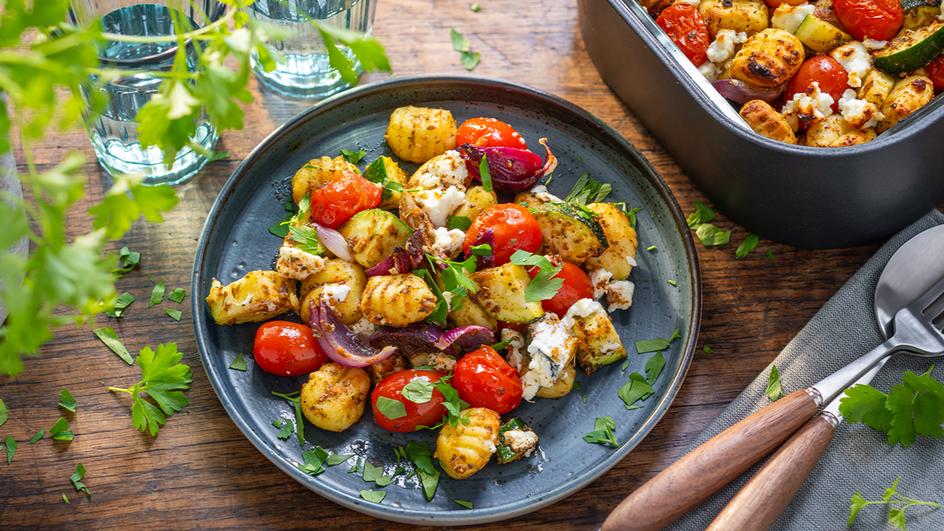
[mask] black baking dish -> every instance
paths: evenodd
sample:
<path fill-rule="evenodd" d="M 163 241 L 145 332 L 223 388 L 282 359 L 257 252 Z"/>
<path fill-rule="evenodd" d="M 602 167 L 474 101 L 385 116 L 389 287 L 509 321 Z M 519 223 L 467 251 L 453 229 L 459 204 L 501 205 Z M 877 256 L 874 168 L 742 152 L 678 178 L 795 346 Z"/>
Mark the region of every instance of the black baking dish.
<path fill-rule="evenodd" d="M 735 109 L 723 99 L 673 45 L 642 7 L 633 0 L 578 0 L 579 24 L 589 53 L 605 81 L 675 158 L 680 166 L 719 208 L 737 222 L 767 238 L 803 247 L 840 247 L 876 240 L 890 235 L 933 208 L 944 196 L 944 100 L 941 96 L 868 144 L 842 148 L 817 148 L 779 143 L 756 134 L 739 119 Z"/>

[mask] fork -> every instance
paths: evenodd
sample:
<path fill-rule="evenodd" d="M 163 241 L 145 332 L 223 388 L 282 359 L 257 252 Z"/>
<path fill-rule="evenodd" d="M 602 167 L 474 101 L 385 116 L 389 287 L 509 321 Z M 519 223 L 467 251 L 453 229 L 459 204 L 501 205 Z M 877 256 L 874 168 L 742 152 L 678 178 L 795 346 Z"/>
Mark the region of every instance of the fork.
<path fill-rule="evenodd" d="M 660 529 L 673 522 L 736 478 L 786 440 L 811 419 L 824 404 L 833 402 L 851 383 L 865 380 L 866 374 L 884 364 L 893 353 L 900 352 L 926 357 L 940 356 L 944 351 L 944 281 L 943 277 L 919 298 L 895 314 L 895 334 L 877 347 L 809 388 L 796 391 L 767 406 L 715 436 L 665 469 L 627 497 L 612 511 L 603 525 L 604 531 L 630 529 Z M 799 480 L 791 476 L 790 497 L 769 500 L 761 496 L 767 483 L 775 474 L 764 474 L 732 510 L 738 517 L 737 524 L 724 527 L 736 529 L 754 528 L 751 511 L 764 512 L 773 521 L 790 500 L 829 443 L 839 419 L 837 409 L 831 419 L 821 416 L 829 425 L 829 438 L 825 437 L 822 429 L 806 429 L 786 448 L 793 448 L 788 452 L 779 452 L 770 466 L 780 473 L 792 468 L 802 473 Z"/>

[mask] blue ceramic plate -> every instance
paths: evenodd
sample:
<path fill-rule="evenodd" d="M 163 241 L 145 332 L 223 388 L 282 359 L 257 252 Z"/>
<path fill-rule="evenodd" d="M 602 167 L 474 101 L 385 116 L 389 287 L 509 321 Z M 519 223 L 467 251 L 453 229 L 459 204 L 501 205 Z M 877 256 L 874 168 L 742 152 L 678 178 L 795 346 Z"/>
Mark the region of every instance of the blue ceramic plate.
<path fill-rule="evenodd" d="M 262 453 L 288 475 L 316 493 L 349 508 L 378 517 L 408 523 L 450 525 L 483 523 L 514 517 L 554 503 L 592 482 L 623 458 L 650 432 L 669 406 L 681 384 L 693 354 L 700 319 L 700 284 L 693 242 L 681 212 L 668 189 L 644 158 L 617 133 L 586 112 L 556 97 L 509 82 L 466 77 L 423 77 L 398 79 L 359 88 L 326 100 L 286 123 L 264 140 L 229 178 L 208 215 L 195 259 L 192 285 L 194 325 L 202 362 L 219 399 L 237 426 Z M 248 373 L 227 369 L 238 352 L 251 353 L 256 324 L 220 327 L 213 322 L 203 303 L 213 277 L 228 283 L 255 269 L 271 269 L 281 241 L 266 230 L 284 216 L 283 202 L 290 197 L 290 176 L 309 159 L 339 153 L 340 148 L 368 150 L 367 160 L 389 153 L 383 137 L 390 111 L 405 104 L 449 108 L 458 121 L 477 116 L 492 116 L 512 123 L 534 147 L 541 136 L 546 136 L 560 161 L 550 190 L 563 196 L 583 171 L 614 186 L 610 199 L 639 207 L 640 254 L 631 279 L 637 284 L 632 310 L 614 313 L 616 326 L 630 354 L 629 368 L 623 373 L 620 364 L 606 367 L 590 377 L 579 375 L 580 389 L 561 399 L 525 404 L 514 413 L 533 427 L 541 437 L 540 450 L 530 458 L 505 466 L 493 463 L 469 479 L 457 482 L 444 475 L 434 499 L 427 503 L 415 480 L 399 476 L 380 505 L 360 499 L 359 490 L 377 488 L 348 471 L 353 460 L 313 477 L 298 470 L 302 450 L 294 437 L 280 442 L 272 420 L 294 417 L 290 405 L 270 393 L 298 391 L 305 378 L 281 378 L 264 373 L 250 362 Z M 316 444 L 335 452 L 353 454 L 393 471 L 395 447 L 417 438 L 434 446 L 434 432 L 395 434 L 382 430 L 371 421 L 369 409 L 362 420 L 343 433 L 328 433 L 306 424 L 308 450 Z M 639 409 L 628 411 L 616 394 L 632 371 L 642 372 L 649 355 L 635 354 L 634 340 L 668 336 L 678 327 L 683 336 L 665 352 L 666 368 L 655 385 L 655 393 Z M 618 449 L 587 443 L 581 437 L 593 429 L 594 417 L 606 415 L 616 418 Z M 453 499 L 472 501 L 472 511 L 458 506 Z M 648 245 L 656 245 L 658 252 L 645 252 Z"/>

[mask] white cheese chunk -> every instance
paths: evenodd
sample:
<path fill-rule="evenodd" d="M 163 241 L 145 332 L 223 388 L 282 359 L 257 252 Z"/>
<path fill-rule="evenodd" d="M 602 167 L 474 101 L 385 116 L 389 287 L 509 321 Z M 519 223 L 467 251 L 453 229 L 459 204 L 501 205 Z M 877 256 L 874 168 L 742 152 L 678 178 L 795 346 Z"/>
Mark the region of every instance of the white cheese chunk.
<path fill-rule="evenodd" d="M 571 360 L 574 354 L 574 340 L 570 336 L 569 332 L 560 319 L 549 313 L 529 326 L 530 342 L 526 348 L 531 358 L 527 371 L 522 377 L 523 397 L 529 401 L 533 399 L 539 388 L 552 386 L 562 374 L 562 370 Z"/>
<path fill-rule="evenodd" d="M 709 81 L 715 81 L 720 73 L 719 67 L 715 64 L 709 61 L 707 61 L 698 67 L 699 72 Z"/>
<path fill-rule="evenodd" d="M 730 29 L 720 29 L 715 38 L 709 46 L 706 52 L 709 61 L 716 64 L 723 63 L 732 57 L 735 52 L 736 45 L 744 43 L 747 39 L 747 34 L 744 32 L 736 32 Z"/>
<path fill-rule="evenodd" d="M 434 249 L 451 258 L 455 257 L 461 252 L 466 234 L 461 229 L 448 229 L 444 227 L 437 227 L 434 232 Z"/>
<path fill-rule="evenodd" d="M 872 66 L 871 56 L 865 46 L 860 41 L 851 41 L 830 51 L 830 56 L 842 65 L 848 74 L 848 84 L 850 87 L 857 88 L 862 86 L 862 81 Z"/>
<path fill-rule="evenodd" d="M 867 38 L 862 41 L 865 48 L 871 50 L 878 50 L 882 49 L 886 47 L 889 41 L 870 39 L 872 38 Z"/>
<path fill-rule="evenodd" d="M 280 248 L 275 268 L 281 276 L 298 280 L 305 280 L 311 275 L 323 269 L 325 264 L 325 259 L 321 256 L 311 254 L 291 245 L 284 245 Z"/>
<path fill-rule="evenodd" d="M 322 299 L 326 301 L 340 303 L 346 300 L 350 292 L 350 287 L 339 283 L 330 283 L 322 286 Z"/>
<path fill-rule="evenodd" d="M 850 126 L 855 129 L 859 129 L 875 127 L 885 116 L 874 103 L 864 100 L 856 98 L 856 92 L 848 88 L 838 102 L 839 111 L 841 115 Z"/>
<path fill-rule="evenodd" d="M 813 81 L 810 88 L 806 93 L 796 93 L 791 100 L 787 101 L 782 110 L 784 117 L 794 130 L 798 130 L 800 121 L 807 121 L 821 119 L 833 114 L 832 107 L 834 100 L 828 93 L 821 92 L 818 82 Z"/>
<path fill-rule="evenodd" d="M 606 293 L 609 312 L 628 309 L 632 306 L 632 302 L 635 286 L 631 281 L 624 280 L 612 282 L 607 286 Z"/>
<path fill-rule="evenodd" d="M 515 454 L 525 457 L 529 457 L 537 447 L 539 439 L 536 433 L 530 430 L 507 430 L 502 436 L 504 444 L 508 446 Z"/>
<path fill-rule="evenodd" d="M 771 17 L 771 26 L 794 34 L 802 22 L 806 17 L 813 14 L 816 8 L 812 5 L 807 3 L 796 6 L 792 6 L 788 4 L 782 4 L 775 9 Z"/>
<path fill-rule="evenodd" d="M 459 152 L 455 150 L 449 150 L 442 155 L 433 159 L 422 167 L 423 173 L 417 175 L 415 181 L 419 187 L 428 190 L 437 189 L 444 190 L 451 186 L 456 186 L 461 192 L 466 190 L 465 184 L 468 180 L 468 173 L 466 165 Z"/>
<path fill-rule="evenodd" d="M 604 269 L 598 269 L 590 272 L 589 277 L 593 286 L 594 292 L 594 299 L 602 298 L 605 295 L 606 287 L 612 278 L 612 273 Z"/>
<path fill-rule="evenodd" d="M 419 191 L 413 194 L 414 198 L 422 207 L 429 217 L 431 222 L 438 227 L 445 227 L 448 217 L 461 205 L 465 202 L 465 193 L 454 185 L 450 185 L 446 190 L 436 189 Z"/>

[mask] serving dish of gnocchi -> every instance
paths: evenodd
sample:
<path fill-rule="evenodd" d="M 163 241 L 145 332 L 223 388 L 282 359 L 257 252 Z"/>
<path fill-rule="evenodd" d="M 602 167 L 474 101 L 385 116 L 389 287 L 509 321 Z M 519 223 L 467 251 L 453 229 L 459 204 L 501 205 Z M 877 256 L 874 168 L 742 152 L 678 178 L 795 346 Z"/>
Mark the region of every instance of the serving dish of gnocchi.
<path fill-rule="evenodd" d="M 940 0 L 641 0 L 641 4 L 654 16 L 657 24 L 723 96 L 739 107 L 739 114 L 756 133 L 780 142 L 817 147 L 843 147 L 866 143 L 931 102 L 936 93 L 944 89 L 944 27 Z"/>
<path fill-rule="evenodd" d="M 384 518 L 415 523 L 472 524 L 512 517 L 555 502 L 599 476 L 633 448 L 664 413 L 684 377 L 698 329 L 699 297 L 697 265 L 683 217 L 664 184 L 630 145 L 592 117 L 557 98 L 508 83 L 468 78 L 400 79 L 362 88 L 324 102 L 284 125 L 258 147 L 228 181 L 208 217 L 194 266 L 195 328 L 202 360 L 219 398 L 238 427 L 273 462 L 305 486 L 335 502 Z"/>

